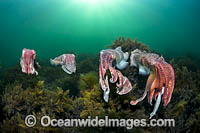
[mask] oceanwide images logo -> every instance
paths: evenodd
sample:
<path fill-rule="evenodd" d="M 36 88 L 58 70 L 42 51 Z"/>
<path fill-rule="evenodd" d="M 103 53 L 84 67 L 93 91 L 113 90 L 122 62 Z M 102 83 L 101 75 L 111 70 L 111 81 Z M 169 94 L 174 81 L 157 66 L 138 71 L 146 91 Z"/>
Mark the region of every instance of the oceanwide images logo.
<path fill-rule="evenodd" d="M 153 119 L 149 120 L 143 119 L 111 119 L 107 116 L 106 115 L 104 119 L 100 118 L 99 119 L 97 115 L 95 118 L 91 118 L 89 115 L 87 119 L 52 119 L 48 116 L 43 116 L 40 120 L 40 122 L 41 126 L 46 127 L 87 127 L 126 127 L 127 129 L 131 129 L 134 127 L 175 127 L 175 120 L 173 119 Z M 33 127 L 36 125 L 37 121 L 35 116 L 33 115 L 28 115 L 25 119 L 25 123 L 27 127 Z"/>

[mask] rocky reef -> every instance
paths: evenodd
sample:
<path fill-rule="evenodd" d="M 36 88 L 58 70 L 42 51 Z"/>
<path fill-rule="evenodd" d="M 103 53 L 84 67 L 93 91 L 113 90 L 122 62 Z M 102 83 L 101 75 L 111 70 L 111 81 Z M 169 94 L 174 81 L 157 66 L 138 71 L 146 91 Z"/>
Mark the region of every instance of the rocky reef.
<path fill-rule="evenodd" d="M 155 119 L 166 118 L 175 119 L 176 123 L 175 127 L 133 127 L 129 130 L 124 127 L 115 128 L 111 127 L 107 128 L 103 127 L 92 128 L 74 127 L 69 127 L 65 128 L 61 127 L 42 127 L 39 122 L 33 128 L 28 128 L 24 123 L 25 117 L 30 114 L 33 114 L 37 120 L 40 120 L 42 116 L 47 115 L 53 118 L 60 119 L 58 118 L 67 119 L 77 118 L 79 119 L 91 117 L 92 118 L 98 117 L 104 119 L 106 115 L 110 118 L 120 118 L 127 119 L 131 118 L 136 119 L 148 119 L 153 107 L 147 104 L 147 99 L 135 106 L 129 104 L 130 100 L 139 98 L 143 93 L 147 78 L 143 76 L 138 75 L 137 69 L 133 67 L 127 67 L 121 72 L 129 78 L 133 86 L 133 90 L 129 93 L 121 96 L 115 93 L 116 89 L 112 83 L 110 86 L 111 90 L 110 95 L 110 99 L 107 104 L 103 99 L 103 92 L 99 84 L 98 73 L 99 53 L 92 56 L 88 54 L 83 54 L 77 55 L 77 72 L 72 75 L 68 75 L 62 71 L 60 67 L 53 67 L 48 64 L 48 62 L 42 61 L 38 76 L 23 74 L 19 65 L 14 66 L 1 72 L 0 83 L 0 130 L 6 132 L 198 132 L 200 128 L 200 68 L 192 58 L 188 57 L 167 58 L 167 60 L 173 67 L 175 71 L 175 77 L 176 81 L 174 90 L 171 101 L 167 107 L 160 107 Z M 129 53 L 136 48 L 150 52 L 150 50 L 148 46 L 138 41 L 137 39 L 133 40 L 129 38 L 120 37 L 114 41 L 108 48 L 114 48 L 121 46 L 123 51 L 128 51 Z"/>

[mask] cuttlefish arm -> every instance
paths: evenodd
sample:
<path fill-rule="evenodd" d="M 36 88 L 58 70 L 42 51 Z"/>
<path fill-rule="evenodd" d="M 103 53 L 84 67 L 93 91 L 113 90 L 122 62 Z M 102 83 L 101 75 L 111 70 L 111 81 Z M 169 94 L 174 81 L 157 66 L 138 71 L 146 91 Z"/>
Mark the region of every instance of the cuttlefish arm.
<path fill-rule="evenodd" d="M 149 119 L 151 119 L 155 114 L 156 116 L 156 113 L 159 107 L 161 100 L 161 96 L 162 96 L 164 92 L 164 88 L 166 87 L 162 87 L 162 92 L 159 93 L 155 104 L 154 107 L 153 111 L 150 115 Z"/>
<path fill-rule="evenodd" d="M 108 76 L 106 75 L 105 79 L 104 77 L 104 73 L 105 75 L 104 70 L 101 64 L 99 66 L 99 82 L 104 92 L 103 97 L 106 103 L 107 101 L 108 103 L 110 90 L 108 80 Z"/>
<path fill-rule="evenodd" d="M 50 59 L 51 66 L 52 65 L 56 65 L 54 66 L 60 65 L 60 61 L 58 60 L 55 59 L 57 58 L 53 59 Z"/>
<path fill-rule="evenodd" d="M 119 47 L 115 49 L 102 50 L 100 53 L 100 57 L 99 72 L 99 83 L 101 84 L 101 88 L 102 88 L 104 92 L 104 96 L 103 96 L 105 101 L 108 102 L 110 90 L 108 80 L 108 76 L 105 77 L 106 71 L 109 70 L 111 74 L 110 82 L 113 83 L 117 82 L 119 79 L 119 83 L 120 84 L 116 83 L 117 93 L 121 95 L 126 94 L 132 89 L 132 86 L 129 80 L 124 76 L 122 74 L 119 70 L 115 69 L 116 66 L 119 69 L 124 69 L 128 64 L 127 60 L 129 56 L 128 53 L 124 53 L 121 49 L 121 47 Z M 113 61 L 115 61 L 115 66 L 113 62 Z"/>
<path fill-rule="evenodd" d="M 152 72 L 148 78 L 146 86 L 145 91 L 143 95 L 143 96 L 136 100 L 132 100 L 130 103 L 131 105 L 135 105 L 139 102 L 143 100 L 146 96 L 147 94 L 150 90 L 152 84 L 155 79 L 155 74 L 153 73 Z"/>

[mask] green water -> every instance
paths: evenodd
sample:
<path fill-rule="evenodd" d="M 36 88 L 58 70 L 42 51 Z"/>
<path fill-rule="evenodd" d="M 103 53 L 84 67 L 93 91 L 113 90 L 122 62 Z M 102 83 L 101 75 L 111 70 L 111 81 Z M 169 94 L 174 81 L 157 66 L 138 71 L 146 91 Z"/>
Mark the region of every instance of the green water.
<path fill-rule="evenodd" d="M 200 7 L 200 0 L 0 0 L 0 64 L 5 66 L 18 63 L 23 48 L 35 49 L 37 53 L 37 58 L 45 59 L 52 58 L 67 51 L 74 51 L 77 53 L 97 53 L 107 45 L 110 45 L 112 40 L 114 40 L 120 36 L 131 37 L 133 40 L 136 36 L 140 42 L 141 41 L 150 46 L 150 48 L 159 52 L 165 55 L 174 56 L 178 56 L 187 53 L 192 53 L 198 55 L 200 44 Z"/>

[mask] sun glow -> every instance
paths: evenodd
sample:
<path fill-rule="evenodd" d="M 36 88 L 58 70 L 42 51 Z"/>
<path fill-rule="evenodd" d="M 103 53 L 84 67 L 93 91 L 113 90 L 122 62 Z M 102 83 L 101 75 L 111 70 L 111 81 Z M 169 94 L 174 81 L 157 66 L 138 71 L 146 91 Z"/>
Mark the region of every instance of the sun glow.
<path fill-rule="evenodd" d="M 79 12 L 79 14 L 83 14 L 80 16 L 82 16 L 88 19 L 89 18 L 94 18 L 94 17 L 98 18 L 102 17 L 101 21 L 102 20 L 104 19 L 102 18 L 110 15 L 109 19 L 112 15 L 112 13 L 119 12 L 120 12 L 121 6 L 122 5 L 124 4 L 124 0 L 68 0 L 68 7 L 70 7 Z"/>
<path fill-rule="evenodd" d="M 91 4 L 97 4 L 102 3 L 100 2 L 105 0 L 81 0 L 80 2 Z"/>
<path fill-rule="evenodd" d="M 116 1 L 112 0 L 73 0 L 77 2 L 76 3 L 88 5 L 94 6 L 105 5 L 110 5 L 108 4 L 113 3 Z"/>

